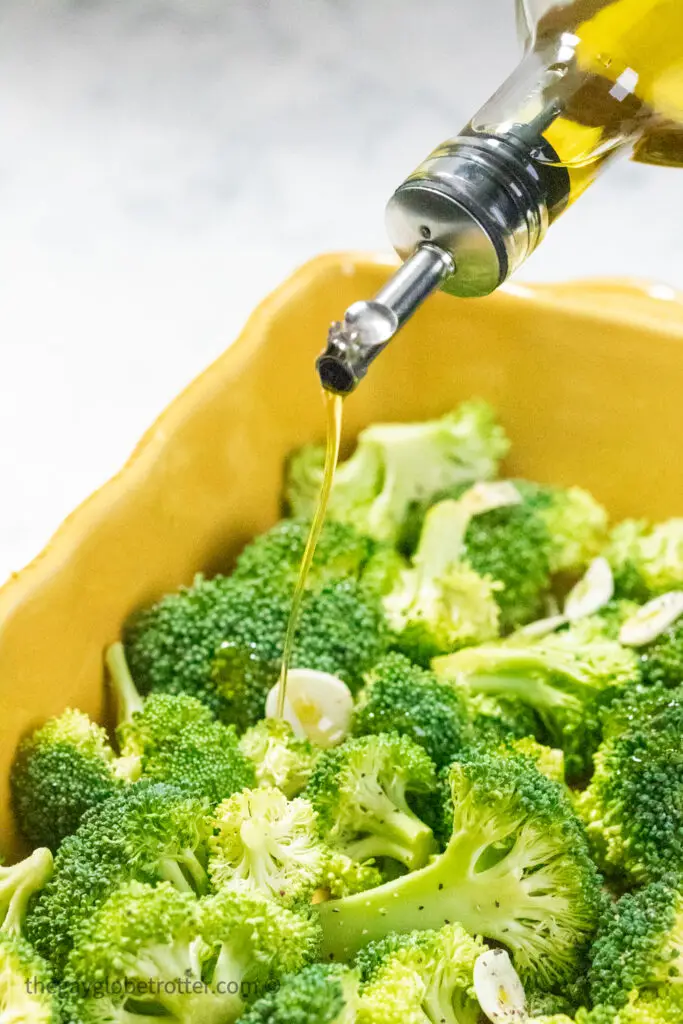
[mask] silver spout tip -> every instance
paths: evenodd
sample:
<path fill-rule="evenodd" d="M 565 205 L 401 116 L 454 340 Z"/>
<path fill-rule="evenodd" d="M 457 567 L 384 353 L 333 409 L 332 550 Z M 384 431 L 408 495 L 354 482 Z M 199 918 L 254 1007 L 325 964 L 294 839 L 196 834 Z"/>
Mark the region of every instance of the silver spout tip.
<path fill-rule="evenodd" d="M 346 395 L 354 391 L 361 378 L 356 377 L 350 367 L 344 364 L 340 357 L 332 353 L 326 352 L 319 356 L 316 362 L 316 368 L 322 385 L 325 390 L 340 395 Z"/>

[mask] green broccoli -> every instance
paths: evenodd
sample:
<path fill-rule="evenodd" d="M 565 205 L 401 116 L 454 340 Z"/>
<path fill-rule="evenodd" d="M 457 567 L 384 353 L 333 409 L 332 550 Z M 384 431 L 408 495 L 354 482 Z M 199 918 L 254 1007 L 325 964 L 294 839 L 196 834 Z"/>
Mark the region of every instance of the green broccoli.
<path fill-rule="evenodd" d="M 355 1024 L 359 1008 L 358 973 L 350 968 L 339 964 L 326 965 L 317 963 L 305 967 L 298 973 L 285 977 L 276 991 L 269 992 L 249 1008 L 239 1020 L 238 1024 Z"/>
<path fill-rule="evenodd" d="M 139 767 L 135 762 L 116 758 L 105 731 L 80 711 L 68 709 L 58 717 L 51 719 L 20 743 L 12 766 L 10 779 L 13 806 L 19 828 L 31 844 L 47 846 L 55 852 L 64 838 L 75 831 L 85 811 L 111 797 L 138 773 Z"/>
<path fill-rule="evenodd" d="M 309 741 L 297 738 L 289 724 L 283 720 L 275 719 L 262 719 L 243 734 L 239 742 L 240 750 L 254 765 L 257 783 L 261 786 L 273 786 L 278 788 L 289 798 L 296 796 L 304 789 L 311 775 L 319 753 Z"/>
<path fill-rule="evenodd" d="M 363 980 L 361 1004 L 361 1018 L 365 1024 L 403 1024 L 407 1021 L 419 1021 L 425 1024 L 478 1024 L 481 1012 L 473 988 L 474 962 L 487 948 L 479 938 L 471 938 L 459 923 L 444 925 L 439 931 L 424 930 L 400 935 L 391 934 L 369 945 L 359 952 L 356 962 Z"/>
<path fill-rule="evenodd" d="M 51 963 L 57 976 L 61 975 L 77 929 L 112 892 L 127 880 L 170 881 L 180 892 L 203 893 L 209 888 L 206 864 L 208 857 L 208 802 L 192 797 L 166 784 L 138 782 L 125 792 L 86 812 L 77 831 L 64 840 L 55 858 L 54 874 L 37 898 L 32 901 L 26 921 L 26 936 L 40 954 Z"/>
<path fill-rule="evenodd" d="M 447 680 L 473 694 L 485 694 L 500 698 L 515 698 L 527 704 L 538 716 L 544 731 L 538 739 L 564 751 L 566 775 L 569 780 L 581 779 L 591 770 L 593 754 L 601 738 L 600 712 L 638 679 L 638 662 L 635 653 L 613 641 L 599 640 L 583 645 L 570 630 L 535 641 L 523 647 L 519 642 L 505 642 L 468 649 L 434 660 L 433 667 L 439 677 Z"/>
<path fill-rule="evenodd" d="M 640 606 L 635 602 L 624 599 L 616 598 L 611 600 L 595 613 L 562 626 L 560 630 L 569 629 L 579 645 L 583 643 L 589 644 L 594 640 L 604 639 L 618 641 L 621 629 L 625 622 L 637 612 Z"/>
<path fill-rule="evenodd" d="M 610 909 L 591 950 L 590 986 L 592 999 L 595 1004 L 607 1004 L 617 1007 L 625 1006 L 644 990 L 656 989 L 662 986 L 677 985 L 683 993 L 683 896 L 675 887 L 675 878 L 651 884 L 633 894 L 627 893 Z"/>
<path fill-rule="evenodd" d="M 360 433 L 355 453 L 337 468 L 328 508 L 329 518 L 353 525 L 363 533 L 378 540 L 394 542 L 398 537 L 405 517 L 412 503 L 423 500 L 458 484 L 490 479 L 496 476 L 500 462 L 508 451 L 509 443 L 490 406 L 484 402 L 472 401 L 462 405 L 454 412 L 434 421 L 404 424 L 375 424 Z M 317 446 L 306 446 L 290 462 L 286 484 L 286 498 L 294 516 L 310 518 L 315 508 L 320 487 L 324 457 L 323 449 Z"/>
<path fill-rule="evenodd" d="M 564 489 L 513 479 L 512 484 L 520 495 L 521 502 L 489 510 L 473 517 L 467 527 L 463 540 L 463 559 L 479 574 L 500 583 L 494 594 L 500 606 L 502 630 L 506 632 L 534 619 L 542 614 L 544 600 L 550 590 L 551 576 L 560 572 L 579 573 L 599 554 L 607 535 L 607 513 L 587 492 L 577 488 Z M 400 543 L 402 549 L 410 552 L 416 547 L 425 515 L 435 500 L 460 499 L 465 491 L 462 486 L 439 493 L 426 505 L 412 507 Z"/>
<path fill-rule="evenodd" d="M 165 597 L 130 623 L 125 634 L 126 652 L 134 680 L 142 692 L 188 693 L 207 704 L 219 719 L 244 729 L 263 718 L 266 695 L 278 678 L 292 595 L 292 583 L 218 577 L 208 581 L 198 576 L 192 586 Z M 337 675 L 353 688 L 359 685 L 363 674 L 385 651 L 389 636 L 377 598 L 358 581 L 348 578 L 326 583 L 305 595 L 294 650 L 293 666 L 317 669 Z"/>
<path fill-rule="evenodd" d="M 499 612 L 495 597 L 496 584 L 487 576 L 480 576 L 463 559 L 463 538 L 472 515 L 466 499 L 443 501 L 432 507 L 426 517 L 419 544 L 410 568 L 401 574 L 395 587 L 384 599 L 384 608 L 400 649 L 414 660 L 424 665 L 435 655 L 495 638 L 498 634 Z"/>
<path fill-rule="evenodd" d="M 400 653 L 391 653 L 379 662 L 366 677 L 366 685 L 358 696 L 351 731 L 355 736 L 394 732 L 407 736 L 422 747 L 438 767 L 451 763 L 455 753 L 470 741 L 470 727 L 467 706 L 461 696 L 451 687 L 437 680 L 434 674 L 415 665 Z"/>
<path fill-rule="evenodd" d="M 172 784 L 197 797 L 205 796 L 214 804 L 247 786 L 255 784 L 255 773 L 252 765 L 239 749 L 235 728 L 217 722 L 208 707 L 187 694 L 152 693 L 143 701 L 129 672 L 123 645 L 118 643 L 109 648 L 106 658 L 118 709 L 117 739 L 123 755 L 140 764 L 142 778 Z"/>
<path fill-rule="evenodd" d="M 322 902 L 317 896 L 324 898 L 340 898 L 362 892 L 380 885 L 385 879 L 382 872 L 372 860 L 360 863 L 337 850 L 327 849 L 319 893 L 314 894 L 313 902 Z"/>
<path fill-rule="evenodd" d="M 183 1024 L 199 1022 L 230 1024 L 238 1018 L 249 996 L 266 988 L 285 972 L 300 970 L 315 953 L 318 937 L 314 922 L 291 912 L 254 893 L 224 891 L 201 902 L 174 889 L 170 884 L 150 885 L 133 882 L 116 890 L 79 932 L 69 963 L 65 984 L 74 990 L 79 1024 L 95 1024 L 104 1021 L 146 1022 L 159 1017 Z"/>
<path fill-rule="evenodd" d="M 309 902 L 314 891 L 321 887 L 327 851 L 319 838 L 315 811 L 309 801 L 300 797 L 289 800 L 275 787 L 241 791 L 219 805 L 212 820 L 213 834 L 210 840 L 209 870 L 214 886 L 218 889 L 228 886 L 254 889 L 287 906 Z"/>
<path fill-rule="evenodd" d="M 534 763 L 540 772 L 558 783 L 563 783 L 565 775 L 564 766 L 564 757 L 562 751 L 539 743 L 532 736 L 527 736 L 517 739 L 509 739 L 503 742 L 498 749 L 499 753 L 505 756 L 509 755 L 527 757 Z"/>
<path fill-rule="evenodd" d="M 654 881 L 669 873 L 683 875 L 683 759 L 681 755 L 681 736 L 683 732 L 683 687 L 673 690 L 656 687 L 637 686 L 627 693 L 605 716 L 603 741 L 595 756 L 595 772 L 587 789 L 577 796 L 577 809 L 585 823 L 594 853 L 603 870 L 619 879 L 638 884 Z"/>
<path fill-rule="evenodd" d="M 601 553 L 608 536 L 608 516 L 604 507 L 586 490 L 575 486 L 564 488 L 520 481 L 516 483 L 525 503 L 536 510 L 546 527 L 550 538 L 549 565 L 552 574 L 562 573 L 579 574 Z"/>
<path fill-rule="evenodd" d="M 589 1011 L 583 1008 L 576 1013 L 575 1024 L 680 1024 L 683 1019 L 683 994 L 680 990 L 680 986 L 670 986 L 655 992 L 646 992 L 619 1009 L 607 1004 L 600 1004 Z M 571 1020 L 560 1024 L 574 1024 Z M 552 1024 L 552 1021 L 544 1021 L 543 1024 Z"/>
<path fill-rule="evenodd" d="M 495 698 L 485 693 L 472 693 L 455 689 L 466 702 L 472 725 L 472 743 L 485 749 L 496 748 L 499 744 L 513 740 L 543 735 L 543 728 L 536 714 L 532 708 L 518 699 Z"/>
<path fill-rule="evenodd" d="M 268 583 L 283 581 L 296 584 L 310 529 L 310 520 L 286 519 L 279 522 L 264 534 L 256 537 L 239 555 L 231 577 L 248 581 L 262 580 Z M 324 525 L 317 544 L 307 582 L 309 588 L 347 577 L 358 579 L 375 552 L 377 545 L 350 525 L 329 520 Z"/>
<path fill-rule="evenodd" d="M 644 521 L 626 520 L 620 523 L 613 529 L 605 553 L 612 567 L 615 580 L 615 588 L 618 596 L 643 603 L 655 596 L 683 587 L 683 520 L 679 517 L 653 526 Z"/>
<path fill-rule="evenodd" d="M 468 760 L 455 762 L 448 771 L 453 829 L 446 850 L 421 869 L 362 894 L 321 904 L 318 909 L 323 930 L 323 954 L 326 959 L 347 960 L 363 945 L 392 933 L 437 928 L 459 921 L 470 934 L 482 934 L 510 948 L 520 973 L 547 987 L 565 984 L 580 967 L 602 910 L 603 900 L 599 877 L 589 856 L 585 836 L 562 786 L 543 776 L 529 759 L 473 753 Z"/>
<path fill-rule="evenodd" d="M 432 831 L 412 810 L 407 801 L 412 794 L 428 793 L 436 787 L 435 766 L 423 749 L 408 738 L 394 733 L 368 736 L 348 740 L 340 746 L 322 752 L 305 793 L 318 814 L 320 833 L 331 847 L 360 862 L 388 856 L 411 870 L 424 864 L 435 848 Z"/>
<path fill-rule="evenodd" d="M 53 858 L 49 848 L 38 848 L 27 858 L 11 866 L 0 865 L 0 932 L 15 937 L 22 935 L 28 906 L 33 896 L 46 886 L 52 876 L 54 868 Z"/>
<path fill-rule="evenodd" d="M 643 682 L 653 685 L 660 684 L 669 687 L 677 687 L 683 684 L 683 617 L 681 617 L 649 644 L 638 649 Z"/>
<path fill-rule="evenodd" d="M 23 939 L 0 932 L 0 1020 L 9 1024 L 60 1024 L 54 983 L 47 964 L 39 957 Z"/>

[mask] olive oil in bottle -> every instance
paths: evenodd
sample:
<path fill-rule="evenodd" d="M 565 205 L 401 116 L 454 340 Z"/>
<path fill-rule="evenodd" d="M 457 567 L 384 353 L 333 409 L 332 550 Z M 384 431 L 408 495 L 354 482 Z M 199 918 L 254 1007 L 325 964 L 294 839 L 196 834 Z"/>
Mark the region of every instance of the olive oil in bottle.
<path fill-rule="evenodd" d="M 300 610 L 306 588 L 307 580 L 319 537 L 323 527 L 331 488 L 338 459 L 341 436 L 343 397 L 323 389 L 323 399 L 325 404 L 327 426 L 325 459 L 323 475 L 318 501 L 305 548 L 295 589 L 285 638 L 280 676 L 278 686 L 277 717 L 282 718 L 284 714 L 288 671 L 289 671 Z"/>

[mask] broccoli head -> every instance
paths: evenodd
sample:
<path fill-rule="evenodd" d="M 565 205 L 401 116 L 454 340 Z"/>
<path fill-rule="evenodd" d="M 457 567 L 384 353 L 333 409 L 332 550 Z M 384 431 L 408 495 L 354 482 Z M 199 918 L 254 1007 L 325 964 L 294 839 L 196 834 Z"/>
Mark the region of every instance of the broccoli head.
<path fill-rule="evenodd" d="M 549 560 L 551 573 L 581 573 L 602 550 L 608 535 L 608 515 L 603 506 L 586 490 L 575 486 L 567 488 L 518 482 L 518 486 L 526 504 L 534 508 L 545 524 L 550 538 Z"/>
<path fill-rule="evenodd" d="M 661 684 L 667 687 L 677 687 L 683 684 L 683 617 L 675 621 L 671 626 L 658 636 L 649 644 L 638 649 L 642 677 L 644 682 L 653 685 Z"/>
<path fill-rule="evenodd" d="M 472 514 L 466 499 L 443 501 L 433 506 L 427 514 L 412 565 L 400 575 L 396 587 L 385 597 L 384 606 L 388 620 L 396 635 L 396 643 L 402 651 L 421 664 L 428 664 L 431 657 L 494 638 L 498 635 L 499 611 L 495 596 L 496 584 L 489 576 L 480 576 L 463 559 L 463 539 Z"/>
<path fill-rule="evenodd" d="M 589 1011 L 583 1008 L 577 1012 L 575 1024 L 678 1024 L 683 1018 L 683 997 L 680 991 L 680 986 L 671 986 L 657 991 L 648 991 L 633 999 L 626 1005 L 616 1008 L 608 1004 L 600 1004 Z M 546 1021 L 542 1024 L 551 1024 Z"/>
<path fill-rule="evenodd" d="M 423 749 L 407 737 L 394 734 L 380 734 L 352 739 L 321 754 L 305 793 L 318 813 L 320 832 L 330 846 L 361 862 L 382 857 L 391 857 L 411 870 L 424 864 L 435 848 L 432 830 L 412 811 L 408 801 L 412 794 L 428 793 L 436 787 L 435 766 Z"/>
<path fill-rule="evenodd" d="M 598 875 L 588 852 L 585 836 L 563 787 L 544 776 L 528 758 L 473 753 L 467 760 L 454 762 L 448 772 L 453 828 L 446 850 L 424 867 L 362 894 L 321 904 L 318 909 L 323 930 L 323 954 L 326 959 L 347 960 L 362 946 L 393 933 L 436 928 L 459 921 L 470 934 L 481 934 L 508 947 L 521 974 L 546 987 L 564 984 L 578 971 L 597 925 L 604 901 Z"/>
<path fill-rule="evenodd" d="M 216 721 L 210 709 L 198 699 L 187 694 L 152 693 L 143 701 L 129 672 L 123 645 L 118 643 L 109 648 L 106 658 L 119 712 L 117 739 L 125 759 L 139 764 L 144 779 L 168 783 L 199 797 L 205 796 L 214 804 L 247 786 L 255 784 L 254 765 L 240 752 L 235 728 Z"/>
<path fill-rule="evenodd" d="M 289 723 L 278 719 L 262 719 L 244 733 L 239 742 L 241 752 L 253 763 L 258 786 L 273 786 L 280 790 L 289 798 L 296 796 L 304 789 L 311 775 L 319 753 L 310 742 L 296 737 Z"/>
<path fill-rule="evenodd" d="M 543 728 L 538 739 L 564 751 L 567 778 L 571 780 L 585 777 L 592 765 L 592 756 L 601 739 L 601 711 L 639 678 L 637 655 L 613 641 L 596 640 L 589 644 L 583 643 L 569 630 L 522 646 L 519 642 L 506 642 L 467 649 L 448 656 L 435 659 L 433 667 L 438 676 L 472 693 L 522 701 L 535 712 Z"/>
<path fill-rule="evenodd" d="M 197 576 L 192 586 L 165 597 L 130 623 L 124 641 L 132 675 L 142 692 L 186 693 L 206 703 L 221 720 L 244 729 L 263 718 L 266 694 L 278 679 L 294 584 L 290 581 L 246 580 L 219 576 L 209 581 Z M 385 651 L 389 635 L 377 597 L 353 577 L 327 582 L 305 594 L 294 647 L 293 666 L 317 669 L 339 676 L 352 688 L 359 686 L 363 674 Z"/>
<path fill-rule="evenodd" d="M 402 1024 L 406 1021 L 419 1021 L 425 1024 L 479 1024 L 480 1010 L 473 988 L 473 972 L 476 958 L 487 949 L 480 938 L 472 938 L 459 923 L 444 925 L 439 931 L 424 930 L 403 934 L 390 934 L 383 939 L 372 943 L 359 952 L 356 962 L 363 980 L 361 1007 L 362 1020 L 368 1024 Z"/>
<path fill-rule="evenodd" d="M 238 1024 L 356 1024 L 359 1002 L 357 972 L 346 966 L 339 964 L 318 964 L 306 966 L 298 973 L 285 977 L 276 991 L 269 992 L 249 1008 L 240 1019 Z"/>
<path fill-rule="evenodd" d="M 25 919 L 30 901 L 49 881 L 52 876 L 54 867 L 52 854 L 49 848 L 38 848 L 27 858 L 11 866 L 0 865 L 0 933 L 17 937 L 23 935 Z"/>
<path fill-rule="evenodd" d="M 533 708 L 516 698 L 496 698 L 484 693 L 474 693 L 454 688 L 466 702 L 472 725 L 472 743 L 485 749 L 494 748 L 505 742 L 543 734 L 543 728 Z"/>
<path fill-rule="evenodd" d="M 683 520 L 679 517 L 653 526 L 643 521 L 627 520 L 620 523 L 613 529 L 605 553 L 613 569 L 617 596 L 643 603 L 657 595 L 683 587 Z"/>
<path fill-rule="evenodd" d="M 0 1020 L 9 1024 L 60 1024 L 54 983 L 47 964 L 39 957 L 24 940 L 0 931 Z"/>
<path fill-rule="evenodd" d="M 309 901 L 314 891 L 322 885 L 326 853 L 318 835 L 316 815 L 309 801 L 300 797 L 289 800 L 275 787 L 241 791 L 219 805 L 212 820 L 213 834 L 210 840 L 209 872 L 216 888 L 230 887 L 254 889 L 287 906 Z"/>
<path fill-rule="evenodd" d="M 40 954 L 51 963 L 57 975 L 61 975 L 77 929 L 114 890 L 129 879 L 150 882 L 169 881 L 181 892 L 192 894 L 205 892 L 209 886 L 206 865 L 208 854 L 208 802 L 191 796 L 166 784 L 138 782 L 122 795 L 113 797 L 85 814 L 77 831 L 64 840 L 55 858 L 54 874 L 37 898 L 32 901 L 26 921 L 26 936 Z"/>
<path fill-rule="evenodd" d="M 603 869 L 618 880 L 639 884 L 657 880 L 667 873 L 683 874 L 683 756 L 681 750 L 681 736 L 683 732 L 683 687 L 676 690 L 639 686 L 632 689 L 605 717 L 604 739 L 595 756 L 595 771 L 589 785 L 576 799 L 577 808 L 585 823 L 594 854 Z"/>
<path fill-rule="evenodd" d="M 268 583 L 284 581 L 294 585 L 297 581 L 310 529 L 310 520 L 286 519 L 279 522 L 267 532 L 255 538 L 239 555 L 232 576 L 237 579 L 250 580 L 262 580 Z M 317 543 L 307 582 L 308 588 L 346 577 L 359 579 L 376 548 L 376 544 L 349 524 L 327 520 L 324 525 Z"/>
<path fill-rule="evenodd" d="M 509 755 L 526 757 L 530 759 L 542 773 L 552 780 L 560 783 L 564 782 L 564 759 L 562 751 L 539 743 L 531 736 L 527 736 L 517 739 L 507 739 L 498 747 L 498 752 L 504 756 Z"/>
<path fill-rule="evenodd" d="M 657 989 L 664 986 L 675 985 L 683 991 L 683 897 L 674 884 L 674 878 L 651 884 L 633 894 L 627 893 L 610 909 L 594 943 L 591 952 L 590 985 L 593 1003 L 622 1007 L 631 1002 L 644 990 Z"/>
<path fill-rule="evenodd" d="M 434 421 L 404 424 L 375 424 L 361 432 L 354 455 L 337 467 L 328 508 L 329 518 L 353 525 L 363 533 L 378 540 L 394 542 L 398 537 L 404 520 L 411 505 L 459 484 L 491 479 L 497 474 L 499 463 L 508 451 L 509 443 L 490 406 L 484 402 L 473 401 L 463 404 L 454 412 Z M 286 484 L 286 497 L 293 515 L 310 518 L 315 508 L 320 488 L 324 458 L 323 448 L 309 445 L 297 453 L 290 462 Z"/>
<path fill-rule="evenodd" d="M 438 768 L 451 762 L 456 752 L 469 742 L 469 719 L 466 703 L 455 689 L 437 679 L 434 674 L 417 666 L 400 653 L 391 653 L 379 662 L 366 677 L 366 685 L 359 694 L 352 724 L 352 734 L 358 736 L 393 732 L 406 736 L 424 748 Z"/>
<path fill-rule="evenodd" d="M 49 721 L 20 743 L 11 771 L 11 789 L 14 812 L 21 831 L 32 844 L 46 846 L 55 851 L 63 839 L 75 831 L 85 811 L 109 798 L 122 788 L 131 777 L 137 774 L 138 766 L 123 759 L 117 759 L 104 730 L 79 711 L 69 709 Z"/>
<path fill-rule="evenodd" d="M 249 995 L 273 983 L 282 972 L 301 969 L 316 949 L 317 935 L 312 921 L 283 909 L 258 894 L 222 892 L 201 902 L 166 883 L 155 886 L 133 882 L 116 890 L 79 931 L 65 981 L 78 993 L 79 1020 L 86 1024 L 110 1020 L 145 1023 L 160 1016 L 184 1024 L 202 1021 L 215 1024 L 229 1024 L 238 1018 Z"/>

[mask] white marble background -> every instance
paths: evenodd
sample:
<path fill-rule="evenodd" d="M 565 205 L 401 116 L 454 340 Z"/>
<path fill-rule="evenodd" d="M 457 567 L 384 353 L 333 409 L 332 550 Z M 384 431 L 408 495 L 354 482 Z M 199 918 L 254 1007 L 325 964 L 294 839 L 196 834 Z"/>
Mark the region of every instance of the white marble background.
<path fill-rule="evenodd" d="M 458 129 L 517 60 L 511 0 L 0 0 L 0 579 L 34 555 L 64 515 L 119 466 L 145 428 L 176 393 L 233 338 L 255 302 L 298 264 L 326 249 L 384 248 L 383 205 L 391 190 L 432 146 Z M 527 279 L 615 273 L 647 275 L 683 288 L 683 248 L 679 239 L 683 173 L 621 165 L 568 214 L 523 272 Z"/>

